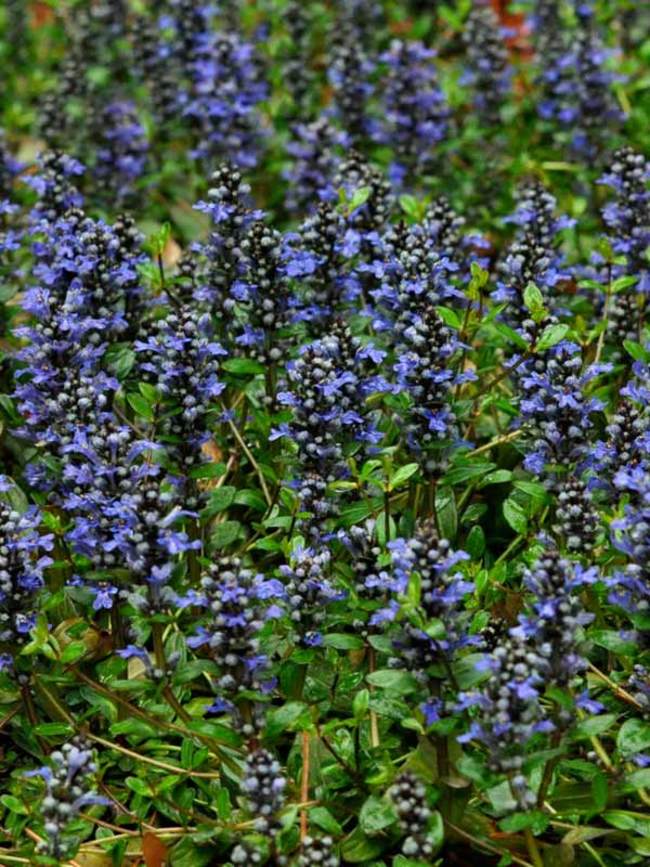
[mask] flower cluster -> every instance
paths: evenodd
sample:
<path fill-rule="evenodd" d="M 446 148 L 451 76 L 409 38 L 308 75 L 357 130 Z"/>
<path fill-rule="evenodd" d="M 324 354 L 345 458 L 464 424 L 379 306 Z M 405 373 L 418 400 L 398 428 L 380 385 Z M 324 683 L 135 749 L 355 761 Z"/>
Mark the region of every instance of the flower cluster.
<path fill-rule="evenodd" d="M 519 617 L 519 624 L 510 630 L 509 637 L 492 651 L 480 667 L 491 675 L 484 687 L 475 696 L 461 696 L 461 707 L 478 707 L 478 713 L 467 734 L 461 736 L 461 742 L 475 738 L 485 744 L 489 752 L 489 768 L 507 776 L 514 802 L 519 808 L 528 809 L 537 802 L 522 770 L 534 736 L 566 730 L 574 720 L 572 702 L 560 704 L 552 717 L 540 700 L 548 686 L 566 687 L 586 665 L 581 649 L 582 630 L 594 617 L 585 610 L 580 595 L 583 589 L 598 579 L 597 569 L 584 569 L 561 557 L 557 550 L 550 548 L 524 573 L 524 587 L 530 593 L 529 610 Z M 583 694 L 577 703 L 595 709 L 601 707 Z"/>
<path fill-rule="evenodd" d="M 74 848 L 77 841 L 68 833 L 68 828 L 85 808 L 95 804 L 109 804 L 110 800 L 95 793 L 95 779 L 98 767 L 89 745 L 82 738 L 77 738 L 51 753 L 48 765 L 27 773 L 26 776 L 43 778 L 45 785 L 45 791 L 37 810 L 43 818 L 45 836 L 38 844 L 39 851 L 57 860 L 65 860 Z"/>
<path fill-rule="evenodd" d="M 368 104 L 373 91 L 371 78 L 375 65 L 367 55 L 359 41 L 356 27 L 346 18 L 338 22 L 331 37 L 331 45 L 327 71 L 328 78 L 333 90 L 333 114 L 349 137 L 350 141 L 355 145 L 363 140 L 371 128 L 371 123 L 368 114 Z"/>
<path fill-rule="evenodd" d="M 610 368 L 601 364 L 593 364 L 584 369 L 580 348 L 570 341 L 561 341 L 545 353 L 537 355 L 521 364 L 521 418 L 533 438 L 532 445 L 525 458 L 524 464 L 527 470 L 540 473 L 548 463 L 566 467 L 574 465 L 585 456 L 592 422 L 591 415 L 604 407 L 602 402 L 594 397 L 585 396 L 585 387 L 596 377 Z"/>
<path fill-rule="evenodd" d="M 371 445 L 379 438 L 373 414 L 365 410 L 364 403 L 369 395 L 386 387 L 383 379 L 369 375 L 369 368 L 382 353 L 377 356 L 372 345 L 364 346 L 342 322 L 336 322 L 330 336 L 303 346 L 298 357 L 287 365 L 289 389 L 278 392 L 278 402 L 292 409 L 293 420 L 278 427 L 272 434 L 273 438 L 290 437 L 297 447 L 296 462 L 300 472 L 300 480 L 297 484 L 301 510 L 311 512 L 315 519 L 324 520 L 333 506 L 321 498 L 326 485 L 345 475 L 344 446 L 347 441 Z"/>
<path fill-rule="evenodd" d="M 288 187 L 285 205 L 292 212 L 303 214 L 307 208 L 314 208 L 320 200 L 331 200 L 337 185 L 332 183 L 336 162 L 336 149 L 345 144 L 346 139 L 344 134 L 335 128 L 327 117 L 321 116 L 314 121 L 295 124 L 292 130 L 292 137 L 287 146 L 286 151 L 292 162 L 285 172 Z"/>
<path fill-rule="evenodd" d="M 572 224 L 567 218 L 555 218 L 556 200 L 540 183 L 533 183 L 523 187 L 519 192 L 516 211 L 507 219 L 517 227 L 516 236 L 498 267 L 499 279 L 496 290 L 493 295 L 495 301 L 507 304 L 506 319 L 515 327 L 523 327 L 525 334 L 535 329 L 535 324 L 530 322 L 530 312 L 524 302 L 524 292 L 533 283 L 541 293 L 545 306 L 552 311 L 557 305 L 555 297 L 569 276 L 559 245 L 559 232 Z"/>
<path fill-rule="evenodd" d="M 431 169 L 436 163 L 435 146 L 448 135 L 450 111 L 437 82 L 435 68 L 433 62 L 434 52 L 419 43 L 394 40 L 389 49 L 380 59 L 389 67 L 383 95 L 385 124 L 381 136 L 382 141 L 391 145 L 395 154 L 395 161 L 391 168 L 391 179 L 399 186 L 409 178 L 414 178 Z"/>
<path fill-rule="evenodd" d="M 189 87 L 179 94 L 179 106 L 191 129 L 195 143 L 192 154 L 212 165 L 215 161 L 227 159 L 240 168 L 255 165 L 260 144 L 260 120 L 256 107 L 267 96 L 267 86 L 262 73 L 261 63 L 253 44 L 244 40 L 236 32 L 213 32 L 208 7 L 201 7 L 177 18 Z M 188 17 L 192 24 L 187 28 Z"/>
<path fill-rule="evenodd" d="M 262 691 L 269 685 L 263 678 L 268 677 L 266 656 L 261 650 L 259 632 L 266 618 L 276 616 L 281 612 L 276 605 L 267 602 L 274 598 L 282 598 L 285 593 L 282 583 L 273 579 L 268 580 L 244 567 L 237 558 L 224 557 L 219 559 L 201 579 L 201 594 L 191 593 L 182 604 L 198 604 L 207 609 L 209 616 L 207 625 L 198 627 L 196 635 L 187 640 L 190 648 L 205 648 L 218 667 L 218 674 L 214 681 L 215 699 L 208 709 L 212 713 L 229 713 L 244 734 L 251 737 L 262 724 L 264 719 L 259 710 L 252 706 L 247 695 L 250 691 Z"/>
<path fill-rule="evenodd" d="M 618 491 L 628 495 L 628 501 L 624 508 L 623 516 L 615 520 L 611 525 L 614 545 L 626 555 L 628 564 L 624 572 L 618 574 L 613 580 L 615 587 L 613 594 L 613 600 L 634 615 L 646 616 L 650 602 L 650 582 L 647 570 L 648 556 L 650 552 L 650 474 L 643 465 L 632 465 L 621 468 L 614 478 L 614 484 Z"/>
<path fill-rule="evenodd" d="M 159 432 L 168 444 L 168 453 L 173 454 L 185 472 L 199 459 L 200 448 L 209 436 L 209 407 L 223 391 L 224 386 L 219 377 L 220 360 L 226 353 L 220 344 L 213 339 L 211 318 L 189 299 L 181 302 L 180 306 L 162 318 L 144 323 L 134 345 L 137 369 L 141 381 L 155 387 L 157 400 L 164 408 L 166 417 Z"/>
<path fill-rule="evenodd" d="M 247 759 L 241 786 L 243 792 L 245 796 L 248 809 L 254 818 L 256 829 L 270 836 L 274 835 L 279 829 L 275 817 L 283 806 L 286 798 L 285 790 L 287 782 L 282 773 L 281 765 L 267 750 L 260 748 L 250 753 Z"/>
<path fill-rule="evenodd" d="M 427 827 L 433 812 L 427 802 L 426 786 L 419 778 L 409 771 L 403 771 L 397 778 L 391 787 L 389 793 L 397 814 L 401 831 L 406 835 L 402 845 L 402 852 L 407 858 L 417 861 L 423 861 L 430 859 L 434 852 L 434 848 L 427 834 Z"/>
<path fill-rule="evenodd" d="M 607 69 L 606 64 L 608 53 L 604 47 L 598 29 L 592 4 L 586 0 L 580 0 L 576 5 L 576 12 L 578 20 L 578 30 L 575 49 L 575 89 L 571 120 L 575 130 L 573 138 L 573 147 L 590 161 L 595 161 L 602 147 L 601 131 L 604 125 L 609 129 L 615 128 L 624 118 L 623 111 L 619 108 L 611 86 L 617 79 L 616 75 Z"/>
<path fill-rule="evenodd" d="M 40 516 L 36 510 L 32 509 L 22 514 L 4 501 L 0 506 L 0 642 L 2 649 L 0 656 L 0 670 L 12 670 L 15 663 L 15 655 L 28 641 L 36 620 L 38 593 L 44 587 L 43 570 L 54 561 L 45 553 L 52 549 L 52 536 L 41 536 L 37 529 L 40 523 Z M 6 491 L 12 487 L 3 478 L 1 490 Z"/>
<path fill-rule="evenodd" d="M 484 122 L 492 124 L 498 123 L 503 102 L 511 86 L 511 69 L 503 33 L 497 16 L 491 6 L 479 0 L 472 8 L 466 22 L 463 37 L 467 55 L 467 70 L 464 81 L 472 87 L 474 103 L 478 113 Z"/>
<path fill-rule="evenodd" d="M 623 273 L 636 278 L 634 289 L 637 293 L 644 295 L 650 291 L 650 280 L 648 260 L 645 254 L 650 242 L 650 191 L 647 186 L 650 181 L 650 162 L 641 154 L 628 147 L 624 147 L 615 152 L 611 163 L 600 181 L 614 191 L 614 199 L 606 205 L 603 211 L 603 217 L 611 239 L 614 252 L 625 257 L 626 265 Z"/>
<path fill-rule="evenodd" d="M 100 119 L 101 135 L 101 143 L 96 156 L 95 172 L 97 177 L 116 198 L 120 203 L 132 196 L 134 184 L 145 172 L 148 147 L 144 128 L 140 122 L 134 105 L 126 102 L 114 102 L 106 107 Z"/>

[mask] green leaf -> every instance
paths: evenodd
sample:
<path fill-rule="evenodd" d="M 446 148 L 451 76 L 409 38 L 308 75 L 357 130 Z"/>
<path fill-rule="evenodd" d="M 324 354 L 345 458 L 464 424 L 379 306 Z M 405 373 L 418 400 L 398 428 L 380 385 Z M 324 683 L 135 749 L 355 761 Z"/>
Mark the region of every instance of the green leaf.
<path fill-rule="evenodd" d="M 171 867 L 207 867 L 215 862 L 216 854 L 216 850 L 213 848 L 202 847 L 195 844 L 189 836 L 184 836 L 181 841 L 172 848 L 170 853 Z"/>
<path fill-rule="evenodd" d="M 136 354 L 130 345 L 125 343 L 118 343 L 109 347 L 104 357 L 105 362 L 112 373 L 121 381 L 126 378 L 135 364 Z"/>
<path fill-rule="evenodd" d="M 366 203 L 371 193 L 371 187 L 367 186 L 356 189 L 349 203 L 348 209 L 348 213 L 351 214 Z"/>
<path fill-rule="evenodd" d="M 481 463 L 474 463 L 461 466 L 453 467 L 445 474 L 444 478 L 446 485 L 455 485 L 475 478 L 479 478 L 497 467 L 494 463 L 486 462 Z"/>
<path fill-rule="evenodd" d="M 316 806 L 309 809 L 309 816 L 310 824 L 314 824 L 327 833 L 339 837 L 342 833 L 342 828 L 338 821 L 333 816 L 327 808 L 320 806 Z"/>
<path fill-rule="evenodd" d="M 250 489 L 245 489 L 237 491 L 233 501 L 235 505 L 241 505 L 246 506 L 263 513 L 267 511 L 267 505 L 263 496 L 257 491 Z"/>
<path fill-rule="evenodd" d="M 479 490 L 491 485 L 502 484 L 512 481 L 513 474 L 511 470 L 499 469 L 486 475 L 479 483 L 478 488 Z"/>
<path fill-rule="evenodd" d="M 370 795 L 366 800 L 361 808 L 359 816 L 359 824 L 363 832 L 371 837 L 398 820 L 393 805 L 387 800 L 376 795 Z"/>
<path fill-rule="evenodd" d="M 497 778 L 488 768 L 484 760 L 477 758 L 479 757 L 464 754 L 456 760 L 456 767 L 460 774 L 466 777 L 477 785 L 481 789 L 485 789 L 491 786 L 494 786 Z"/>
<path fill-rule="evenodd" d="M 138 385 L 140 392 L 150 405 L 154 405 L 160 401 L 160 395 L 156 387 L 148 383 L 140 382 Z"/>
<path fill-rule="evenodd" d="M 74 731 L 70 724 L 59 722 L 51 722 L 47 723 L 41 723 L 33 726 L 32 731 L 36 734 L 43 737 L 70 737 Z"/>
<path fill-rule="evenodd" d="M 402 210 L 410 217 L 416 220 L 419 219 L 420 211 L 420 206 L 417 199 L 413 196 L 409 194 L 404 194 L 399 197 L 399 203 Z"/>
<path fill-rule="evenodd" d="M 632 830 L 645 837 L 650 837 L 650 819 L 646 814 L 642 814 L 621 810 L 611 810 L 603 813 L 602 818 L 609 824 L 621 830 Z"/>
<path fill-rule="evenodd" d="M 539 288 L 535 284 L 531 282 L 525 288 L 523 297 L 524 303 L 528 310 L 532 312 L 544 307 L 544 298 Z"/>
<path fill-rule="evenodd" d="M 650 722 L 644 721 L 640 719 L 628 719 L 621 727 L 617 736 L 617 746 L 622 755 L 626 758 L 635 754 L 643 752 L 650 747 Z"/>
<path fill-rule="evenodd" d="M 535 346 L 536 352 L 543 352 L 549 349 L 564 339 L 569 331 L 569 326 L 565 324 L 551 324 L 545 328 Z"/>
<path fill-rule="evenodd" d="M 485 656 L 481 653 L 471 653 L 455 661 L 451 666 L 454 677 L 460 689 L 465 690 L 469 689 L 488 679 L 491 675 L 490 670 L 485 670 L 479 664 L 485 661 Z"/>
<path fill-rule="evenodd" d="M 633 772 L 626 777 L 626 782 L 634 788 L 650 788 L 650 767 L 648 768 L 644 768 Z"/>
<path fill-rule="evenodd" d="M 236 540 L 239 534 L 242 525 L 237 521 L 226 521 L 217 525 L 211 535 L 210 540 L 212 545 L 216 548 L 222 548 L 230 544 Z"/>
<path fill-rule="evenodd" d="M 233 502 L 237 491 L 236 487 L 230 486 L 223 486 L 211 492 L 207 508 L 213 513 L 217 513 L 228 509 Z"/>
<path fill-rule="evenodd" d="M 444 323 L 455 330 L 460 331 L 462 327 L 462 321 L 459 315 L 453 310 L 449 308 L 441 306 L 436 306 L 436 311 Z"/>
<path fill-rule="evenodd" d="M 595 644 L 617 654 L 626 655 L 633 652 L 636 646 L 636 642 L 632 641 L 626 641 L 618 630 L 594 629 L 589 631 L 589 639 Z"/>
<path fill-rule="evenodd" d="M 576 739 L 583 739 L 601 735 L 614 724 L 617 718 L 616 714 L 610 713 L 589 718 L 582 720 L 577 726 L 572 736 Z"/>
<path fill-rule="evenodd" d="M 10 812 L 22 815 L 28 815 L 29 812 L 26 806 L 17 798 L 6 793 L 5 795 L 0 796 L 0 801 Z"/>
<path fill-rule="evenodd" d="M 366 716 L 369 710 L 370 694 L 369 690 L 363 689 L 356 692 L 353 702 L 353 716 L 357 722 L 361 722 Z"/>
<path fill-rule="evenodd" d="M 227 359 L 221 363 L 221 367 L 226 371 L 238 375 L 255 375 L 265 373 L 265 367 L 261 364 L 253 359 L 239 358 L 233 358 Z"/>
<path fill-rule="evenodd" d="M 623 346 L 631 357 L 635 360 L 643 362 L 650 360 L 650 353 L 640 344 L 629 339 L 623 341 Z"/>
<path fill-rule="evenodd" d="M 602 812 L 606 807 L 608 799 L 608 781 L 606 776 L 601 770 L 593 778 L 591 782 L 592 799 L 596 809 L 598 812 Z"/>
<path fill-rule="evenodd" d="M 140 394 L 131 393 L 127 395 L 127 400 L 130 406 L 133 408 L 137 415 L 148 421 L 154 421 L 154 414 L 151 406 L 148 400 Z"/>
<path fill-rule="evenodd" d="M 503 830 L 509 833 L 515 833 L 529 828 L 537 835 L 543 833 L 550 823 L 550 817 L 541 811 L 537 810 L 523 812 L 517 812 L 499 821 L 499 827 Z"/>
<path fill-rule="evenodd" d="M 480 289 L 487 285 L 489 278 L 489 272 L 481 267 L 478 262 L 473 261 L 470 266 L 472 279 L 475 287 Z"/>
<path fill-rule="evenodd" d="M 151 797 L 152 791 L 145 781 L 137 777 L 127 777 L 125 781 L 126 786 L 138 795 L 145 797 Z"/>
<path fill-rule="evenodd" d="M 65 664 L 75 662 L 81 659 L 88 651 L 88 647 L 84 641 L 73 641 L 65 647 L 60 657 L 61 662 Z"/>
<path fill-rule="evenodd" d="M 518 332 L 501 322 L 496 322 L 493 327 L 504 337 L 510 342 L 520 349 L 526 350 L 528 349 L 528 345 L 526 341 Z"/>
<path fill-rule="evenodd" d="M 639 276 L 633 275 L 625 275 L 614 280 L 611 285 L 611 290 L 613 293 L 617 293 L 629 288 L 637 284 L 639 280 Z"/>
<path fill-rule="evenodd" d="M 275 708 L 269 712 L 267 719 L 266 733 L 270 740 L 277 737 L 285 731 L 298 731 L 305 730 L 311 726 L 311 718 L 308 705 L 302 702 L 294 701 L 290 701 L 281 707 Z"/>
<path fill-rule="evenodd" d="M 441 485 L 436 488 L 435 496 L 436 514 L 441 536 L 449 541 L 453 541 L 456 537 L 458 524 L 458 517 L 454 493 L 451 487 L 445 485 Z"/>
<path fill-rule="evenodd" d="M 380 509 L 383 503 L 379 498 L 374 501 L 369 503 L 365 501 L 350 506 L 342 510 L 340 519 L 343 527 L 349 527 L 362 522 L 373 513 L 374 508 Z"/>
<path fill-rule="evenodd" d="M 481 557 L 485 549 L 486 541 L 484 532 L 481 526 L 476 525 L 470 530 L 465 543 L 465 548 L 472 558 L 477 559 Z"/>
<path fill-rule="evenodd" d="M 207 479 L 218 478 L 224 475 L 226 468 L 225 464 L 218 462 L 210 462 L 208 463 L 204 463 L 193 468 L 189 474 L 192 479 Z"/>
<path fill-rule="evenodd" d="M 416 691 L 418 687 L 417 682 L 412 674 L 407 672 L 389 669 L 382 669 L 372 673 L 368 674 L 366 678 L 367 682 L 374 686 L 387 690 L 396 694 L 407 694 Z"/>
<path fill-rule="evenodd" d="M 418 463 L 410 463 L 401 467 L 391 476 L 389 484 L 389 490 L 391 491 L 399 487 L 409 479 L 418 471 L 419 467 Z"/>
<path fill-rule="evenodd" d="M 364 640 L 358 636 L 341 633 L 328 633 L 323 638 L 323 643 L 327 646 L 339 650 L 358 650 L 364 647 Z"/>
<path fill-rule="evenodd" d="M 341 852 L 345 861 L 349 863 L 367 863 L 373 859 L 381 853 L 385 845 L 382 838 L 370 838 L 364 835 L 360 827 L 357 827 L 343 842 L 341 848 Z"/>
<path fill-rule="evenodd" d="M 528 526 L 528 520 L 524 510 L 513 498 L 508 498 L 503 504 L 503 514 L 510 527 L 519 535 L 523 535 L 527 532 Z"/>

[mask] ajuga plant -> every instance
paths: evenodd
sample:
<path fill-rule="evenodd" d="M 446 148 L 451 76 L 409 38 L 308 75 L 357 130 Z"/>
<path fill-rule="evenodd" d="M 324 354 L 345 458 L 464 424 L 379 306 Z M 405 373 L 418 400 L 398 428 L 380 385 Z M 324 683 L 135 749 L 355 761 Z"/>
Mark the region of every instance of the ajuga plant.
<path fill-rule="evenodd" d="M 133 105 L 126 102 L 113 102 L 106 107 L 100 118 L 101 131 L 98 138 L 104 144 L 97 149 L 94 170 L 99 180 L 118 203 L 123 203 L 134 195 L 134 186 L 145 170 L 148 148 L 145 131 L 139 121 Z"/>
<path fill-rule="evenodd" d="M 557 122 L 561 125 L 569 121 L 571 114 L 569 106 L 573 89 L 573 74 L 574 66 L 570 35 L 563 16 L 564 4 L 559 0 L 534 0 L 531 19 L 536 60 L 538 69 L 537 77 L 541 92 L 541 98 L 537 106 L 540 117 Z"/>
<path fill-rule="evenodd" d="M 315 73 L 312 67 L 312 22 L 313 16 L 309 5 L 298 2 L 288 2 L 282 12 L 282 22 L 285 28 L 287 45 L 283 65 L 283 72 L 285 76 L 286 93 L 291 101 L 291 113 L 298 120 L 307 121 L 310 117 L 315 91 Z"/>
<path fill-rule="evenodd" d="M 617 77 L 606 66 L 608 52 L 603 43 L 600 35 L 593 4 L 585 0 L 576 0 L 575 11 L 578 23 L 575 51 L 575 101 L 573 107 L 573 123 L 574 127 L 573 148 L 584 154 L 586 159 L 592 162 L 596 161 L 602 150 L 604 136 L 602 130 L 615 131 L 623 118 L 623 112 L 616 100 L 612 87 Z"/>
<path fill-rule="evenodd" d="M 92 751 L 82 737 L 63 744 L 61 748 L 51 753 L 48 764 L 38 769 L 26 772 L 25 776 L 43 779 L 44 791 L 38 808 L 42 816 L 44 836 L 37 843 L 37 852 L 46 854 L 55 863 L 65 859 L 78 843 L 71 831 L 82 810 L 93 805 L 106 805 L 110 803 L 106 797 L 98 795 L 94 788 L 98 767 Z"/>
<path fill-rule="evenodd" d="M 503 314 L 505 320 L 515 328 L 531 329 L 531 307 L 526 302 L 526 291 L 531 284 L 541 293 L 542 303 L 547 312 L 557 308 L 563 284 L 571 277 L 561 254 L 559 232 L 572 224 L 569 219 L 555 217 L 556 200 L 541 184 L 533 182 L 524 186 L 519 192 L 516 211 L 507 219 L 517 227 L 516 235 L 498 269 L 500 278 L 494 299 L 507 305 Z"/>
<path fill-rule="evenodd" d="M 371 125 L 368 110 L 368 103 L 373 90 L 371 77 L 375 64 L 360 41 L 358 29 L 353 18 L 342 12 L 335 21 L 330 36 L 330 45 L 328 61 L 328 78 L 332 88 L 333 96 L 331 112 L 355 145 L 359 145 L 368 134 Z"/>
<path fill-rule="evenodd" d="M 290 211 L 299 214 L 304 214 L 305 210 L 316 206 L 319 201 L 326 201 L 334 198 L 333 177 L 337 160 L 337 152 L 346 142 L 345 134 L 336 128 L 326 116 L 322 115 L 315 120 L 307 123 L 298 123 L 293 126 L 291 139 L 287 144 L 287 152 L 290 162 L 285 174 L 287 189 L 285 204 Z"/>
<path fill-rule="evenodd" d="M 476 0 L 467 19 L 463 36 L 467 57 L 467 69 L 464 80 L 472 89 L 472 100 L 484 123 L 498 124 L 500 111 L 506 94 L 511 85 L 511 70 L 509 62 L 508 53 L 499 19 L 490 5 L 482 0 Z"/>
<path fill-rule="evenodd" d="M 382 135 L 382 142 L 390 142 L 397 158 L 390 171 L 391 177 L 396 186 L 407 185 L 424 172 L 430 171 L 439 161 L 435 152 L 436 146 L 448 135 L 450 111 L 436 81 L 436 70 L 433 62 L 434 52 L 417 42 L 405 42 L 394 39 L 389 49 L 380 59 L 389 67 L 383 94 L 385 125 Z"/>
<path fill-rule="evenodd" d="M 0 20 L 0 547 L 0 864 L 116 864 L 418 867 L 422 865 L 641 865 L 647 861 L 650 751 L 650 383 L 647 46 L 641 37 L 643 13 L 627 1 L 420 3 L 373 0 L 268 3 L 113 0 L 72 3 L 4 3 Z"/>

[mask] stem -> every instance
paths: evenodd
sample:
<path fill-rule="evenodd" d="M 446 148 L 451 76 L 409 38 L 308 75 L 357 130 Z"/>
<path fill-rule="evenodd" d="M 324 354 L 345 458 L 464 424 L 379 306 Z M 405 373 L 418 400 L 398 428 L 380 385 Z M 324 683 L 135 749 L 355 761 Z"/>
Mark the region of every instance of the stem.
<path fill-rule="evenodd" d="M 165 677 L 167 665 L 164 644 L 164 631 L 162 623 L 154 622 L 152 625 L 152 636 L 154 647 L 154 653 L 157 669 L 158 667 Z M 188 722 L 192 719 L 182 706 L 178 700 L 169 684 L 164 684 L 162 693 L 169 705 L 184 722 Z"/>
<path fill-rule="evenodd" d="M 319 733 L 320 739 L 324 746 L 342 768 L 352 777 L 358 780 L 358 775 L 354 768 L 345 761 L 336 751 L 328 739 L 323 735 Z"/>
<path fill-rule="evenodd" d="M 529 827 L 524 830 L 524 836 L 530 857 L 535 867 L 544 867 L 544 863 L 536 840 Z"/>
<path fill-rule="evenodd" d="M 240 446 L 257 474 L 267 505 L 271 505 L 272 499 L 267 486 L 266 481 L 260 468 L 253 455 L 234 422 L 227 416 L 227 423 Z M 221 407 L 224 413 L 228 412 L 227 408 L 221 403 Z"/>
<path fill-rule="evenodd" d="M 241 771 L 240 765 L 225 752 L 219 744 L 215 744 L 215 739 L 209 736 L 191 730 L 170 721 L 154 717 L 134 706 L 126 699 L 95 681 L 71 665 L 70 669 L 76 678 L 80 680 L 94 690 L 126 708 L 132 716 L 139 718 L 152 725 L 161 729 L 175 732 L 185 737 L 193 738 L 202 742 L 213 749 L 215 758 L 239 775 Z"/>
<path fill-rule="evenodd" d="M 552 780 L 553 773 L 561 757 L 557 756 L 546 762 L 538 793 L 537 804 L 538 809 L 542 809 L 546 799 L 547 792 Z M 562 732 L 557 731 L 552 735 L 551 743 L 553 748 L 558 747 L 562 737 Z"/>
<path fill-rule="evenodd" d="M 614 766 L 607 752 L 598 737 L 592 736 L 590 740 L 595 751 L 607 770 L 610 774 L 614 769 Z"/>
<path fill-rule="evenodd" d="M 21 694 L 27 716 L 32 728 L 38 724 L 38 719 L 32 697 L 30 684 L 24 684 L 21 688 Z M 36 736 L 36 740 L 44 754 L 48 752 L 48 746 L 45 740 L 38 736 Z"/>
<path fill-rule="evenodd" d="M 146 763 L 162 769 L 174 774 L 207 779 L 221 779 L 221 774 L 217 772 L 199 772 L 190 770 L 148 757 L 142 754 L 132 751 L 113 742 L 92 734 L 93 733 L 87 733 L 86 737 L 93 741 L 130 757 L 138 761 Z"/>
<path fill-rule="evenodd" d="M 384 508 L 385 528 L 386 542 L 390 541 L 390 533 L 389 529 L 390 525 L 390 494 L 387 488 L 384 492 Z"/>
<path fill-rule="evenodd" d="M 607 867 L 606 863 L 602 859 L 595 849 L 586 841 L 583 841 L 582 844 L 587 852 L 593 857 L 596 862 L 601 867 Z"/>
<path fill-rule="evenodd" d="M 301 790 L 301 802 L 306 803 L 309 799 L 310 754 L 310 735 L 308 731 L 302 731 L 302 767 Z M 307 809 L 302 809 L 300 813 L 300 838 L 303 842 L 308 832 L 308 818 Z"/>
<path fill-rule="evenodd" d="M 532 867 L 531 863 L 520 858 L 507 850 L 502 849 L 487 842 L 471 834 L 460 827 L 443 818 L 444 823 L 456 834 L 460 837 L 469 841 L 486 851 L 495 854 L 502 855 L 506 852 L 509 854 L 513 862 L 521 867 Z"/>
<path fill-rule="evenodd" d="M 612 266 L 610 262 L 609 267 L 609 276 L 605 300 L 602 317 L 603 329 L 599 335 L 594 363 L 599 363 L 603 350 L 607 328 L 612 286 L 611 280 L 612 274 Z"/>
<path fill-rule="evenodd" d="M 27 836 L 35 842 L 40 844 L 44 842 L 43 838 L 41 837 L 30 829 L 26 828 L 24 831 L 25 835 Z M 67 864 L 71 867 L 83 867 L 76 860 L 70 859 Z"/>
<path fill-rule="evenodd" d="M 506 559 L 519 544 L 528 537 L 525 535 L 517 535 L 511 542 L 505 550 L 497 559 L 493 565 L 496 566 Z"/>
<path fill-rule="evenodd" d="M 376 748 L 380 746 L 380 739 L 377 715 L 375 711 L 371 709 L 369 710 L 370 726 L 370 740 L 372 748 Z M 370 646 L 368 648 L 368 654 L 369 672 L 374 673 L 376 666 L 375 650 Z M 370 691 L 372 692 L 373 688 L 370 684 Z"/>
<path fill-rule="evenodd" d="M 156 665 L 164 674 L 166 667 L 166 661 L 163 637 L 163 624 L 156 622 L 152 623 L 152 635 Z"/>
<path fill-rule="evenodd" d="M 110 617 L 113 645 L 114 649 L 121 649 L 124 645 L 124 635 L 123 624 L 119 605 L 115 602 L 110 611 Z"/>
<path fill-rule="evenodd" d="M 628 692 L 617 684 L 590 662 L 588 664 L 589 670 L 607 684 L 617 697 L 639 710 L 643 710 L 641 704 Z"/>
<path fill-rule="evenodd" d="M 513 441 L 522 434 L 522 429 L 517 430 L 497 437 L 486 444 L 468 453 L 466 457 L 472 457 L 483 453 L 492 449 L 493 447 Z"/>
<path fill-rule="evenodd" d="M 164 292 L 165 286 L 165 276 L 164 265 L 161 252 L 157 256 L 157 261 L 159 273 L 161 284 L 161 288 Z"/>

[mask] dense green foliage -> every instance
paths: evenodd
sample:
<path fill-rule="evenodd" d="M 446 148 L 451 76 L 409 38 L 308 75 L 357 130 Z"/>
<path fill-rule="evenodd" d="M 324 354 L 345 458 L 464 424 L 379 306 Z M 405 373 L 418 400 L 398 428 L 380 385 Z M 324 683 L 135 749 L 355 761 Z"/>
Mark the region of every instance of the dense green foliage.
<path fill-rule="evenodd" d="M 482 2 L 230 0 L 202 5 L 188 0 L 5 0 L 0 20 L 0 580 L 0 864 L 201 867 L 214 864 L 335 865 L 643 865 L 650 860 L 650 294 L 649 12 L 633 0 Z"/>

